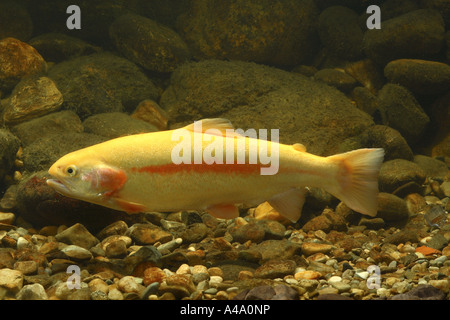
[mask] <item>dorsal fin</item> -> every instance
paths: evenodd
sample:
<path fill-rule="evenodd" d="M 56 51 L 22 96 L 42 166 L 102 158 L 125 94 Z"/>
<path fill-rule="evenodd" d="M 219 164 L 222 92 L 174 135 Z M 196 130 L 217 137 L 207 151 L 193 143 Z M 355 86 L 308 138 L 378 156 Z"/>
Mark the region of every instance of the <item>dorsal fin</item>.
<path fill-rule="evenodd" d="M 295 150 L 302 152 L 306 152 L 306 148 L 303 144 L 297 143 L 296 143 L 292 145 Z"/>
<path fill-rule="evenodd" d="M 213 129 L 220 131 L 222 136 L 230 135 L 229 131 L 227 134 L 226 130 L 233 130 L 233 136 L 238 135 L 234 131 L 234 127 L 231 122 L 227 119 L 221 118 L 208 118 L 197 121 L 182 128 L 183 129 L 199 133 L 205 133 L 205 131 Z M 201 122 L 201 131 L 200 126 L 198 122 Z"/>

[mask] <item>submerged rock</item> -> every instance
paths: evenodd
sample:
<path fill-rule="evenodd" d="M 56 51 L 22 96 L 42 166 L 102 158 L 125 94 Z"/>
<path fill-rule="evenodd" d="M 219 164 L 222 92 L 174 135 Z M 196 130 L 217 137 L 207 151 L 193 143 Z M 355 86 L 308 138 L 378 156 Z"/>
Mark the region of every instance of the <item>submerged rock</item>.
<path fill-rule="evenodd" d="M 13 168 L 16 157 L 17 151 L 19 150 L 20 144 L 20 140 L 7 129 L 0 129 L 0 181 L 2 181 L 6 174 L 9 174 Z"/>
<path fill-rule="evenodd" d="M 413 160 L 413 153 L 405 138 L 396 130 L 388 126 L 382 125 L 376 125 L 370 127 L 361 134 L 350 138 L 341 143 L 339 152 L 349 151 L 361 148 L 383 148 L 385 152 L 384 161 L 398 159 L 403 159 L 411 161 Z"/>
<path fill-rule="evenodd" d="M 392 297 L 391 300 L 445 300 L 445 293 L 431 285 L 420 285 L 406 293 L 399 294 Z"/>
<path fill-rule="evenodd" d="M 171 79 L 171 84 L 163 94 L 160 101 L 161 107 L 167 110 L 176 127 L 202 118 L 213 117 L 223 117 L 229 119 L 236 128 L 249 129 L 280 129 L 280 143 L 302 143 L 307 146 L 307 151 L 319 155 L 335 153 L 339 144 L 348 137 L 357 135 L 374 123 L 369 115 L 354 107 L 350 101 L 343 93 L 322 83 L 313 81 L 303 76 L 257 64 L 237 61 L 229 62 L 214 60 L 201 61 L 203 62 L 185 64 L 173 72 Z"/>
<path fill-rule="evenodd" d="M 128 114 L 117 112 L 112 112 L 108 113 L 103 113 L 94 115 L 89 117 L 83 121 L 83 124 L 85 132 L 95 134 L 106 138 L 111 139 L 127 135 L 151 132 L 158 131 L 156 127 L 144 121 L 130 117 Z"/>
<path fill-rule="evenodd" d="M 46 63 L 40 54 L 31 46 L 23 42 L 13 38 L 5 38 L 0 40 L 0 90 L 10 91 L 23 77 L 33 74 L 39 74 L 44 72 L 48 69 Z"/>
<path fill-rule="evenodd" d="M 83 56 L 59 63 L 50 69 L 48 75 L 56 84 L 63 95 L 64 99 L 63 109 L 71 110 L 78 114 L 82 120 L 93 114 L 131 110 L 135 108 L 139 102 L 145 99 L 156 99 L 159 95 L 158 91 L 152 81 L 133 63 L 123 58 L 114 55 L 110 53 L 96 53 L 88 56 Z"/>
<path fill-rule="evenodd" d="M 42 76 L 31 76 L 22 79 L 17 85 L 8 99 L 4 109 L 3 118 L 7 125 L 15 124 L 48 114 L 59 109 L 63 102 L 63 96 L 54 83 L 50 78 Z"/>
<path fill-rule="evenodd" d="M 382 164 L 379 175 L 379 187 L 381 191 L 386 192 L 394 192 L 398 188 L 410 182 L 414 182 L 421 186 L 425 181 L 426 177 L 426 173 L 420 166 L 413 162 L 402 159 L 397 159 L 393 160 L 387 161 Z"/>
<path fill-rule="evenodd" d="M 439 62 L 415 59 L 400 59 L 389 62 L 384 69 L 384 73 L 390 82 L 404 86 L 416 94 L 439 94 L 446 93 L 450 87 L 450 66 L 447 64 Z"/>
<path fill-rule="evenodd" d="M 364 36 L 364 46 L 366 55 L 378 63 L 383 65 L 395 59 L 408 58 L 423 58 L 436 56 L 440 51 L 443 45 L 445 26 L 441 15 L 438 11 L 429 9 L 421 9 L 406 13 L 397 17 L 381 22 L 381 29 L 377 29 L 367 30 Z"/>
<path fill-rule="evenodd" d="M 193 2 L 189 11 L 179 17 L 177 25 L 177 29 L 188 44 L 196 59 L 224 59 L 250 61 L 277 65 L 290 66 L 296 65 L 312 56 L 318 46 L 316 24 L 319 12 L 314 1 L 310 0 L 302 1 L 291 0 L 279 2 L 265 0 L 256 2 L 249 0 L 238 0 L 218 2 L 211 0 Z"/>
<path fill-rule="evenodd" d="M 74 112 L 66 110 L 67 111 L 54 112 L 50 114 L 21 123 L 10 128 L 10 129 L 20 140 L 23 147 L 27 146 L 49 134 L 61 134 L 69 132 L 80 133 L 83 131 L 83 126 L 78 116 Z"/>
<path fill-rule="evenodd" d="M 37 140 L 33 143 L 25 147 L 23 157 L 25 170 L 30 173 L 36 172 L 42 170 L 46 170 L 56 161 L 61 157 L 66 154 L 73 151 L 99 143 L 108 139 L 95 135 L 82 132 L 81 133 L 73 132 L 65 132 L 63 133 L 55 133 L 46 135 L 40 139 Z"/>
<path fill-rule="evenodd" d="M 411 143 L 417 142 L 422 136 L 427 127 L 430 122 L 430 118 L 425 112 L 410 91 L 400 85 L 392 84 L 387 84 L 379 91 L 379 105 L 383 114 L 385 115 L 384 124 L 388 125 L 393 128 L 399 131 L 406 140 Z"/>
<path fill-rule="evenodd" d="M 177 33 L 169 28 L 155 21 L 136 14 L 124 14 L 113 22 L 110 27 L 110 35 L 115 46 L 124 56 L 148 70 L 160 72 L 172 72 L 176 67 L 189 59 L 190 55 L 189 49 L 185 43 Z"/>

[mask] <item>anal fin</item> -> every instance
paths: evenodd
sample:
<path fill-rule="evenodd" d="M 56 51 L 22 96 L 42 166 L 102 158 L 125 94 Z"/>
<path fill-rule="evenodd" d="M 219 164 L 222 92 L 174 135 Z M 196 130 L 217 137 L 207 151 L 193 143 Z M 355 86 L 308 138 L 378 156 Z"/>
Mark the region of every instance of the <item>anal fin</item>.
<path fill-rule="evenodd" d="M 233 204 L 217 204 L 206 208 L 206 211 L 216 218 L 226 219 L 230 219 L 237 218 L 239 215 L 239 211 L 237 207 Z"/>
<path fill-rule="evenodd" d="M 306 188 L 294 188 L 277 195 L 268 200 L 269 204 L 284 217 L 288 219 L 293 222 L 297 222 L 300 217 L 305 200 Z"/>

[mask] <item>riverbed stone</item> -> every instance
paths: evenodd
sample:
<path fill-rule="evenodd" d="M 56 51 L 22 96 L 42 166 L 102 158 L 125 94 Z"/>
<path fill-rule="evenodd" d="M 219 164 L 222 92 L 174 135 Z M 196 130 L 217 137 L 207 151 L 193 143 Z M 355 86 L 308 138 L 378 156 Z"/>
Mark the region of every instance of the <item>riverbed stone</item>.
<path fill-rule="evenodd" d="M 127 58 L 132 61 L 151 71 L 162 72 L 171 72 L 179 65 L 190 59 L 190 53 L 186 44 L 178 34 L 170 28 L 155 21 L 139 15 L 130 13 L 123 15 L 114 21 L 110 27 L 110 36 L 117 49 Z"/>
<path fill-rule="evenodd" d="M 257 64 L 239 61 L 206 60 L 201 62 L 185 64 L 175 70 L 171 77 L 171 84 L 163 93 L 160 101 L 161 107 L 166 109 L 173 122 L 171 128 L 180 127 L 198 119 L 212 117 L 228 118 L 235 127 L 245 130 L 249 128 L 260 129 L 283 128 L 279 138 L 280 142 L 289 144 L 298 143 L 304 144 L 309 152 L 320 155 L 336 153 L 338 145 L 346 138 L 357 135 L 372 125 L 373 121 L 369 115 L 353 106 L 349 99 L 341 92 L 325 84 L 314 81 L 301 75 Z"/>
<path fill-rule="evenodd" d="M 407 58 L 423 58 L 436 56 L 440 51 L 443 45 L 445 27 L 443 19 L 441 15 L 438 11 L 430 9 L 421 9 L 406 13 L 391 19 L 381 22 L 381 29 L 370 29 L 365 32 L 364 39 L 364 50 L 367 56 L 382 65 L 396 59 Z"/>

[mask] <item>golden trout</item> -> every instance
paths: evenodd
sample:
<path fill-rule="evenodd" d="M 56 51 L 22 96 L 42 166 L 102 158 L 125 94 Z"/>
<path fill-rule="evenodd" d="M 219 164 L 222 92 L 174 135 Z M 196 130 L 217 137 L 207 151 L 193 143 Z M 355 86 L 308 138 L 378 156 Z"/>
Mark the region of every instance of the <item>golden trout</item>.
<path fill-rule="evenodd" d="M 383 149 L 361 149 L 326 157 L 322 157 L 307 153 L 304 146 L 300 144 L 288 145 L 264 139 L 258 139 L 252 134 L 234 129 L 227 119 L 206 119 L 179 129 L 126 136 L 114 139 L 67 154 L 54 163 L 48 171 L 54 179 L 47 179 L 47 184 L 63 195 L 131 213 L 155 211 L 162 212 L 173 212 L 183 210 L 205 210 L 217 218 L 236 218 L 239 214 L 236 204 L 256 205 L 266 200 L 283 216 L 294 222 L 299 219 L 305 198 L 305 187 L 320 187 L 338 198 L 353 210 L 373 217 L 377 213 L 378 175 L 384 155 Z"/>

